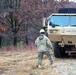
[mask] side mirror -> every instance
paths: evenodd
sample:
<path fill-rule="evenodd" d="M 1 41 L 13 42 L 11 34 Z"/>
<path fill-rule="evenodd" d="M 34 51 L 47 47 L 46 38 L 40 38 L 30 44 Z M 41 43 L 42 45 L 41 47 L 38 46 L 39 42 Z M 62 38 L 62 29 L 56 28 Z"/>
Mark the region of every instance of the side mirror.
<path fill-rule="evenodd" d="M 42 27 L 46 32 L 47 27 L 48 26 L 44 26 Z"/>
<path fill-rule="evenodd" d="M 45 26 L 41 27 L 45 30 L 45 34 L 48 38 L 47 27 L 47 26 Z"/>

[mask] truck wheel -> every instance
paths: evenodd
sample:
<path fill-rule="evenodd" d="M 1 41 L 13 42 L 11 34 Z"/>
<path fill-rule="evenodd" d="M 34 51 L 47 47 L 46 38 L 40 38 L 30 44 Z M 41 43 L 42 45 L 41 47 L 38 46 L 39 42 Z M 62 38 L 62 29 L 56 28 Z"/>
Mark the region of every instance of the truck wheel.
<path fill-rule="evenodd" d="M 61 58 L 61 54 L 59 44 L 58 46 L 58 42 L 53 42 L 54 52 L 54 56 L 58 58 Z"/>
<path fill-rule="evenodd" d="M 60 49 L 61 57 L 64 58 L 65 56 L 65 49 L 64 48 L 66 47 L 60 47 Z"/>
<path fill-rule="evenodd" d="M 68 53 L 65 53 L 66 49 L 67 51 L 67 46 L 62 47 L 64 48 L 61 47 L 61 54 L 63 58 L 66 57 L 68 57 Z"/>

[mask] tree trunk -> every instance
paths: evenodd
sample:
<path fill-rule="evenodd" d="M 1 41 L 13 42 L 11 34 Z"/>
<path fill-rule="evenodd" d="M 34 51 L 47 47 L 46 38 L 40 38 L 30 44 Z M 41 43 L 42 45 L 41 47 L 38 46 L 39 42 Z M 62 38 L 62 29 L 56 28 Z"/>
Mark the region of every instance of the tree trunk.
<path fill-rule="evenodd" d="M 1 42 L 2 44 L 2 37 L 0 35 L 0 49 L 2 47 Z"/>
<path fill-rule="evenodd" d="M 26 34 L 26 43 L 28 46 L 28 38 Z"/>
<path fill-rule="evenodd" d="M 25 40 L 26 38 L 26 43 L 28 46 L 28 21 L 25 28 L 26 29 L 26 33 Z"/>
<path fill-rule="evenodd" d="M 14 46 L 18 45 L 17 44 L 17 37 L 14 37 Z"/>

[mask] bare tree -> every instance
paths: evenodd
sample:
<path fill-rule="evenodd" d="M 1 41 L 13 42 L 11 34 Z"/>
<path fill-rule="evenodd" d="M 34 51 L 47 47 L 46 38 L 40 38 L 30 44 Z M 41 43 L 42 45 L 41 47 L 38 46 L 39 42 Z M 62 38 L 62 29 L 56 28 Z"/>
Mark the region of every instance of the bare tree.
<path fill-rule="evenodd" d="M 9 27 L 9 30 L 11 30 L 12 33 L 13 33 L 13 39 L 14 39 L 14 46 L 16 45 L 17 42 L 17 35 L 16 35 L 19 30 L 21 25 L 22 25 L 23 21 L 22 17 L 21 17 L 21 13 L 20 12 L 21 11 L 21 0 L 4 0 L 4 7 L 5 7 L 3 19 L 4 18 L 4 21 L 1 22 L 4 22 L 6 26 L 7 25 Z M 5 7 L 6 6 L 6 7 Z"/>

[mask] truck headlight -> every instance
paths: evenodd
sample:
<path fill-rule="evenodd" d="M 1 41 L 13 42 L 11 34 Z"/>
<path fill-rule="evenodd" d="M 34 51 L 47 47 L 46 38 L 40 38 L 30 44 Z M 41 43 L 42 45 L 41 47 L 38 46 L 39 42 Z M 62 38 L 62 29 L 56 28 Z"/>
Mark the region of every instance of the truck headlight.
<path fill-rule="evenodd" d="M 50 30 L 50 33 L 53 33 L 53 30 Z"/>
<path fill-rule="evenodd" d="M 53 30 L 53 33 L 57 33 L 57 30 Z"/>
<path fill-rule="evenodd" d="M 57 33 L 58 30 L 50 30 L 50 33 Z"/>

